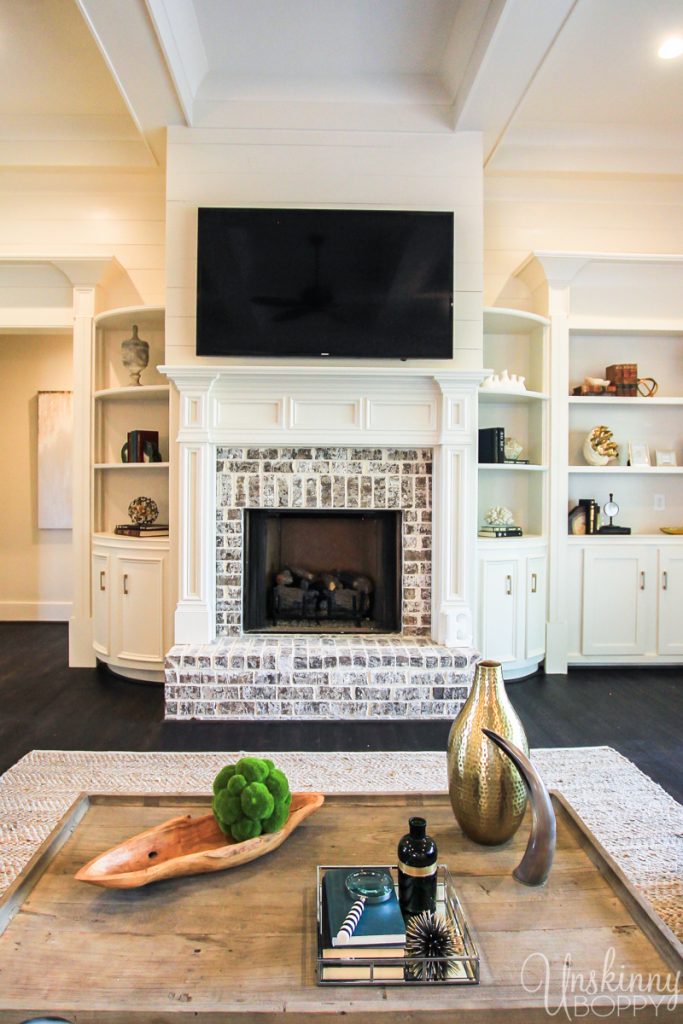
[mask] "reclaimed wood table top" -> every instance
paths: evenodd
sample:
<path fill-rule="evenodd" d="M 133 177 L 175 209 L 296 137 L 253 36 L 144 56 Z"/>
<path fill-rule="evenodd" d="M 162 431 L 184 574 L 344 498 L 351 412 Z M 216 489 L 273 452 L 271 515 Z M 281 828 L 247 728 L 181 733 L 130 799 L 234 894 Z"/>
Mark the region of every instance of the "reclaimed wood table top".
<path fill-rule="evenodd" d="M 73 874 L 96 854 L 178 813 L 205 814 L 209 799 L 181 797 L 93 797 L 81 821 L 29 891 L 16 900 L 12 918 L 0 938 L 0 1024 L 13 1024 L 49 1012 L 83 1024 L 161 1024 L 194 1020 L 201 1024 L 285 1020 L 296 1022 L 368 1021 L 376 1014 L 383 1020 L 530 1024 L 548 1020 L 546 1005 L 561 1006 L 566 979 L 603 971 L 608 962 L 626 978 L 636 974 L 672 985 L 681 946 L 662 944 L 658 923 L 604 866 L 599 869 L 569 813 L 558 812 L 558 844 L 554 869 L 546 886 L 529 890 L 510 876 L 527 843 L 528 821 L 507 847 L 484 849 L 461 836 L 446 796 L 334 795 L 278 849 L 263 859 L 223 873 L 170 880 L 136 890 L 105 890 L 74 881 Z M 410 814 L 422 813 L 439 846 L 439 860 L 448 864 L 481 954 L 480 986 L 320 987 L 315 984 L 316 932 L 316 864 L 391 863 Z M 652 1005 L 638 1011 L 637 1021 L 661 1020 Z M 613 995 L 604 991 L 600 1020 Z"/>

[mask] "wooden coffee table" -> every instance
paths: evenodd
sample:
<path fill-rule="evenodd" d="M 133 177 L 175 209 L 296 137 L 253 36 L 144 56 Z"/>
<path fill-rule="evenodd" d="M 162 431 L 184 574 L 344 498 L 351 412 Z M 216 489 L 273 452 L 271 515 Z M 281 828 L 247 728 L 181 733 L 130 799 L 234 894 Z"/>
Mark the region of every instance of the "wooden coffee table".
<path fill-rule="evenodd" d="M 549 1020 L 545 1004 L 557 1008 L 563 1001 L 563 976 L 596 971 L 600 979 L 606 959 L 614 951 L 613 971 L 668 979 L 683 967 L 680 944 L 628 884 L 610 858 L 558 798 L 558 845 L 554 869 L 546 887 L 529 890 L 510 876 L 526 845 L 528 822 L 505 848 L 483 848 L 465 839 L 457 828 L 446 796 L 334 795 L 277 850 L 263 859 L 227 872 L 163 882 L 138 890 L 106 890 L 75 882 L 74 872 L 97 853 L 178 813 L 206 813 L 209 798 L 82 796 L 0 903 L 0 1024 L 13 1024 L 48 1012 L 82 1024 L 267 1023 L 283 1017 L 296 1024 L 345 1021 L 465 1022 L 530 1024 Z M 315 981 L 316 934 L 315 885 L 317 863 L 394 863 L 397 842 L 413 813 L 423 814 L 439 848 L 439 860 L 448 863 L 481 954 L 481 982 L 479 986 L 317 987 Z M 671 1017 L 653 1006 L 639 1008 L 635 1021 L 674 1020 L 683 1010 L 680 995 Z M 611 992 L 594 999 L 597 1014 L 576 1019 L 605 1019 Z"/>

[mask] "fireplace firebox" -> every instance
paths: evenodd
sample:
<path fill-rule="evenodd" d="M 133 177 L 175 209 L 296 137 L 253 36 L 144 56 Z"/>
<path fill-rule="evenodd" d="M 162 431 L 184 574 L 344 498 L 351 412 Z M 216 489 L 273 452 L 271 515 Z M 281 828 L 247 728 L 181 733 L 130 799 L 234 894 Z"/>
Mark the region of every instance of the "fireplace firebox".
<path fill-rule="evenodd" d="M 393 633 L 401 630 L 401 586 L 402 564 L 400 511 L 388 511 L 245 509 L 245 548 L 243 613 L 245 632 L 311 633 L 320 632 Z"/>

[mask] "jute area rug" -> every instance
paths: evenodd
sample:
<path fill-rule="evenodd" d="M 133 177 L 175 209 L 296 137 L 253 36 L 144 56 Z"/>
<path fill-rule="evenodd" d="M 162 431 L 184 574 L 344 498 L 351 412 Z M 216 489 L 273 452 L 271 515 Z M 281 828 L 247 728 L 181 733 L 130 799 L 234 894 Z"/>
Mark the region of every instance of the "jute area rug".
<path fill-rule="evenodd" d="M 629 761 L 609 747 L 535 750 L 533 757 L 549 787 L 561 791 L 671 929 L 683 940 L 683 807 Z M 185 753 L 79 752 L 35 750 L 23 758 L 0 778 L 0 893 L 6 889 L 80 792 L 121 793 L 208 792 L 217 770 L 246 752 Z M 444 752 L 262 753 L 273 758 L 288 776 L 293 789 L 332 792 L 440 792 L 446 789 L 446 761 Z"/>

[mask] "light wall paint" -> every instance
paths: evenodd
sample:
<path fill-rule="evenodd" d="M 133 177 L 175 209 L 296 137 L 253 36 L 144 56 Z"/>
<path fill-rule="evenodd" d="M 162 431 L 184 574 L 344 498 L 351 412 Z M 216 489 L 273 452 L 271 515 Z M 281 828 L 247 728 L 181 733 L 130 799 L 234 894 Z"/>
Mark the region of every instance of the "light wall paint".
<path fill-rule="evenodd" d="M 166 357 L 168 364 L 215 363 L 246 363 L 249 359 L 198 358 L 195 354 L 196 285 L 196 212 L 198 206 L 332 207 L 443 210 L 455 213 L 454 360 L 435 364 L 466 369 L 481 367 L 482 206 L 481 136 L 477 133 L 440 134 L 226 130 L 169 128 L 167 165 L 166 332 Z M 326 360 L 326 365 L 345 362 L 341 360 Z M 292 359 L 293 366 L 307 361 Z"/>
<path fill-rule="evenodd" d="M 524 286 L 510 277 L 532 251 L 677 254 L 683 252 L 683 188 L 680 179 L 655 179 L 602 177 L 506 176 L 491 175 L 484 179 L 484 304 L 531 308 Z"/>
<path fill-rule="evenodd" d="M 115 257 L 124 273 L 108 275 L 100 300 L 102 308 L 139 304 L 162 305 L 164 300 L 165 203 L 163 173 L 159 171 L 141 171 L 72 169 L 0 168 L 0 260 L 78 257 Z"/>
<path fill-rule="evenodd" d="M 72 386 L 72 337 L 52 334 L 39 336 L 17 335 L 0 335 L 0 476 L 3 483 L 3 499 L 0 503 L 0 620 L 67 620 L 71 611 L 72 579 L 72 530 L 39 530 L 37 526 L 37 391 L 42 390 L 70 390 Z"/>

